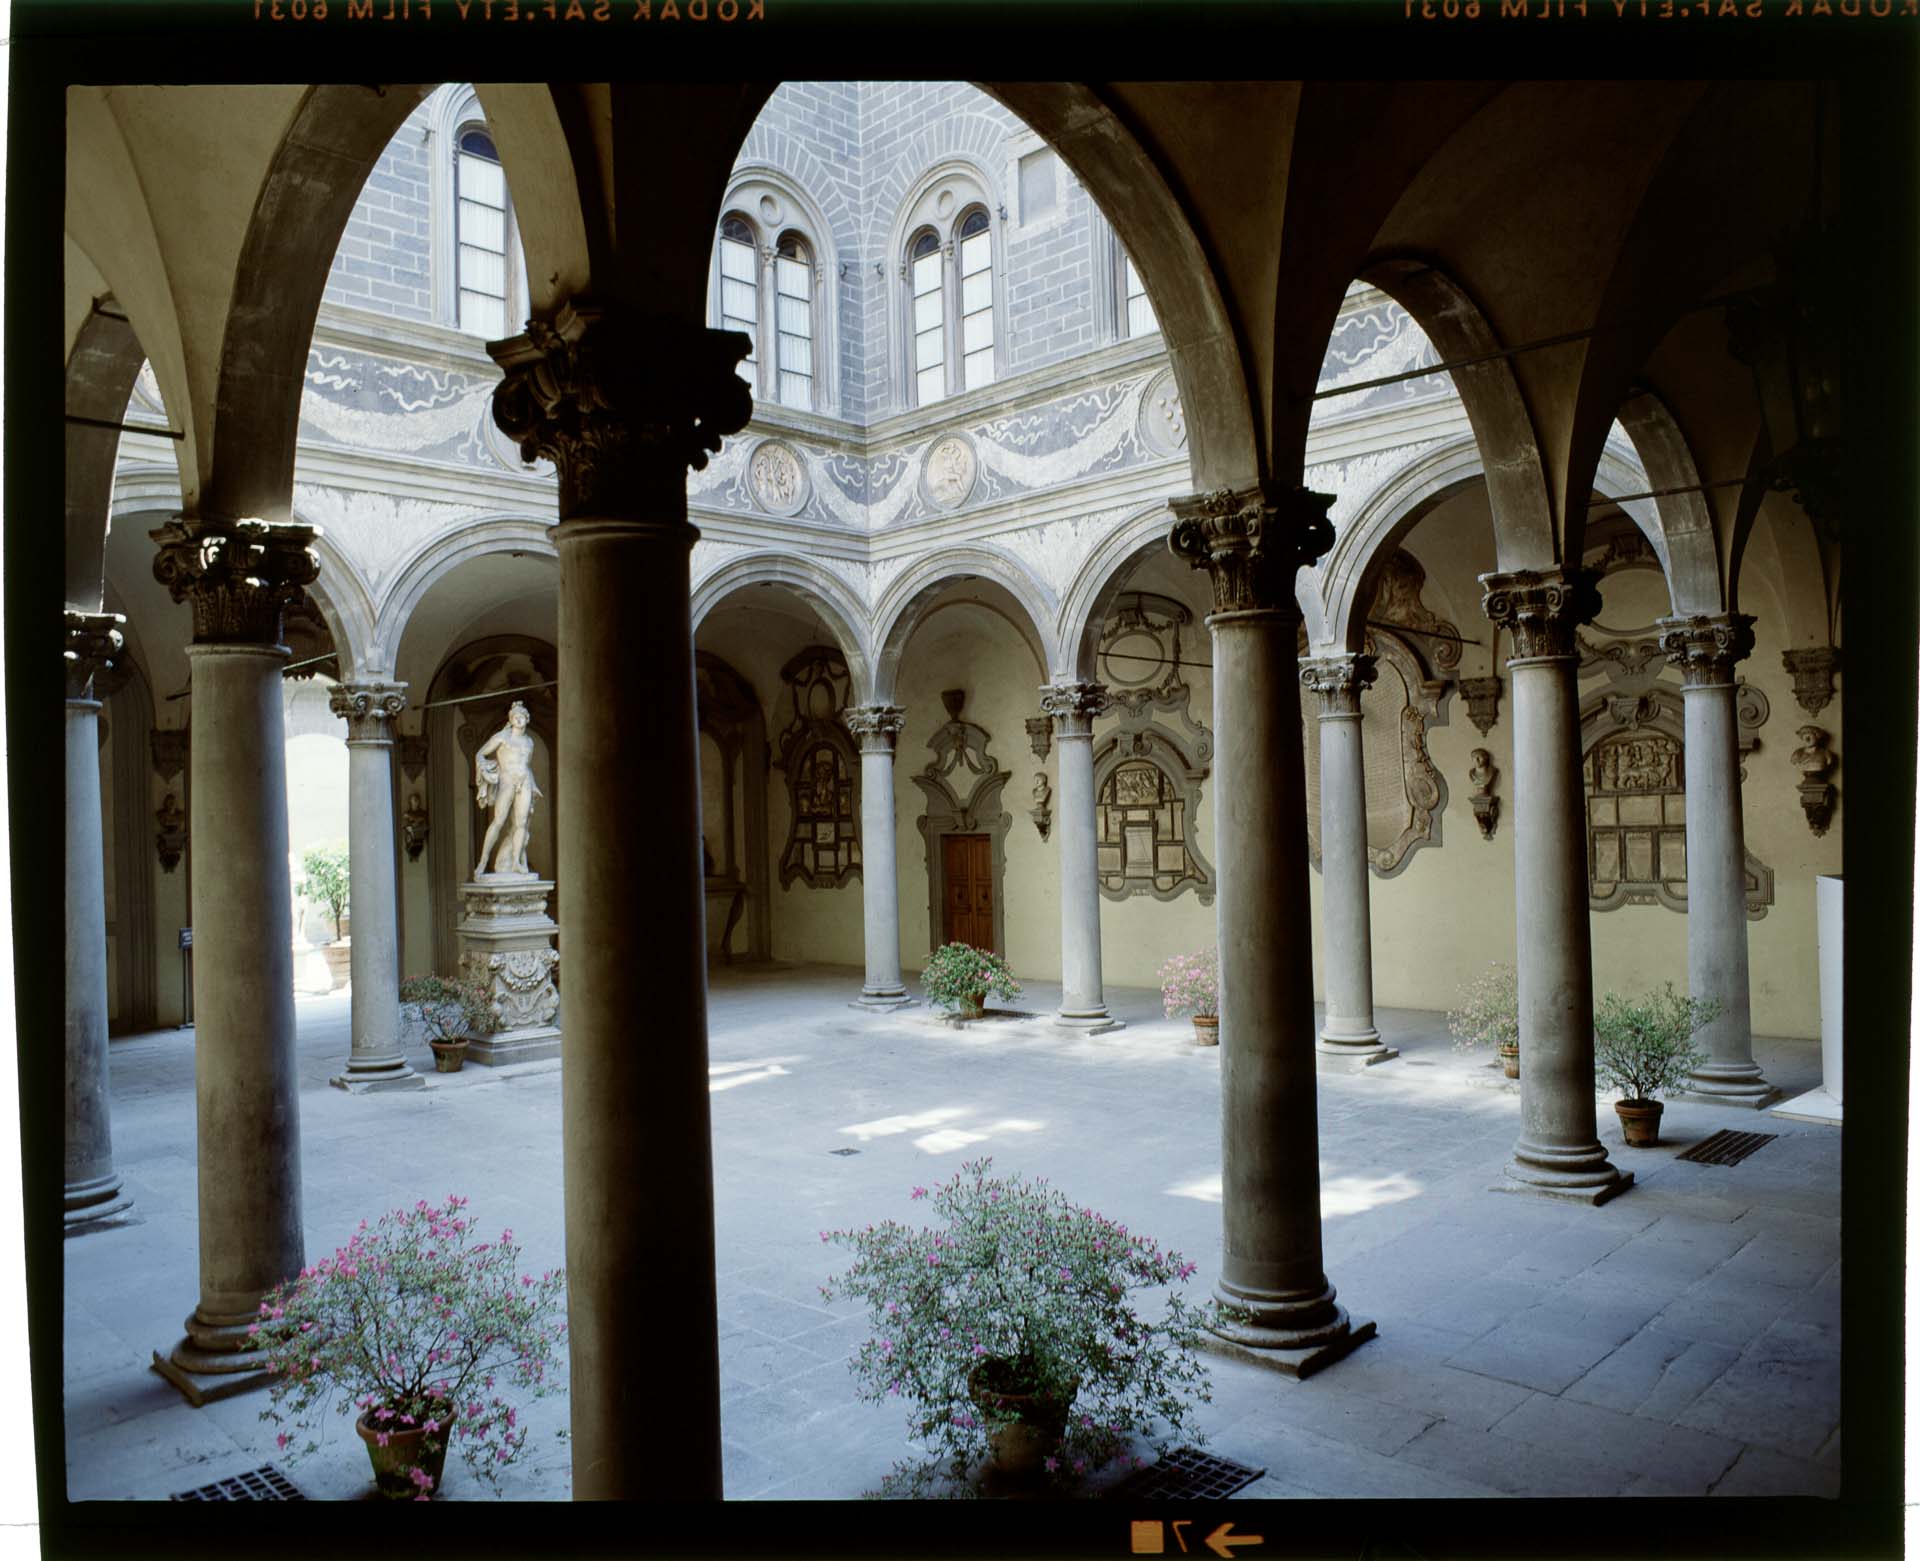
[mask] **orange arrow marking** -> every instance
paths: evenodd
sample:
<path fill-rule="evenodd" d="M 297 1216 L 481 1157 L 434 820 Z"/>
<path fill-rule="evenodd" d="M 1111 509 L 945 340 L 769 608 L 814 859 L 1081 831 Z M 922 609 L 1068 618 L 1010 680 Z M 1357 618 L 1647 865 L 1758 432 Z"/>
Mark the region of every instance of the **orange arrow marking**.
<path fill-rule="evenodd" d="M 1264 1537 L 1259 1535 L 1236 1535 L 1232 1533 L 1233 1524 L 1229 1522 L 1221 1525 L 1204 1539 L 1206 1546 L 1225 1561 L 1231 1561 L 1233 1554 L 1231 1547 L 1239 1545 L 1250 1545 L 1264 1543 Z"/>

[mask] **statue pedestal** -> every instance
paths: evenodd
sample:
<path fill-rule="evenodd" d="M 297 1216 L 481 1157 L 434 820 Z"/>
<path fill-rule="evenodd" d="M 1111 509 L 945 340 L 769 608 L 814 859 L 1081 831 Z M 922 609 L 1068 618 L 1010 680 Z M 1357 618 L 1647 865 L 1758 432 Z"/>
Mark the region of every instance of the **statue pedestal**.
<path fill-rule="evenodd" d="M 560 1056 L 562 1032 L 554 1023 L 561 1005 L 554 978 L 559 956 L 551 943 L 558 926 L 546 913 L 553 882 L 531 874 L 487 873 L 459 887 L 464 914 L 456 929 L 462 944 L 462 975 L 487 990 L 498 1028 L 490 1034 L 470 1040 L 466 1061 L 490 1067 Z"/>

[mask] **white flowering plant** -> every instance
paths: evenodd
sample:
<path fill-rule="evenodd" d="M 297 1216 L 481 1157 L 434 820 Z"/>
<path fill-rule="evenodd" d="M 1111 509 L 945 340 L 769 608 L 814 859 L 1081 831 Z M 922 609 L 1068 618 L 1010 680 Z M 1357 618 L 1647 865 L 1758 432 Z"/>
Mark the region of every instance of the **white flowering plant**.
<path fill-rule="evenodd" d="M 345 1245 L 268 1293 L 250 1330 L 267 1357 L 272 1402 L 259 1418 L 287 1427 L 275 1439 L 289 1461 L 319 1448 L 313 1428 L 326 1408 L 367 1415 L 379 1445 L 398 1432 L 422 1429 L 438 1451 L 457 1442 L 472 1472 L 498 1493 L 497 1475 L 525 1449 L 528 1432 L 508 1394 L 515 1388 L 536 1399 L 563 1385 L 557 1353 L 565 1335 L 563 1270 L 526 1273 L 509 1229 L 492 1241 L 473 1241 L 478 1232 L 462 1196 L 450 1195 L 442 1206 L 425 1202 L 384 1214 L 370 1230 L 365 1220 Z M 417 1464 L 407 1474 L 421 1499 L 428 1499 L 437 1482 Z"/>
<path fill-rule="evenodd" d="M 874 1332 L 849 1363 L 864 1400 L 883 1404 L 896 1397 L 910 1404 L 909 1435 L 926 1453 L 899 1463 L 877 1494 L 928 1494 L 947 1476 L 964 1491 L 969 1469 L 987 1455 L 994 1432 L 1020 1418 L 1059 1425 L 1059 1445 L 1044 1458 L 1044 1474 L 1063 1485 L 1122 1456 L 1139 1466 L 1147 1460 L 1125 1450 L 1137 1434 L 1163 1453 L 1177 1435 L 1194 1441 L 1193 1409 L 1211 1398 L 1206 1370 L 1193 1354 L 1208 1308 L 1189 1304 L 1179 1288 L 1196 1266 L 1037 1180 L 991 1175 L 991 1160 L 982 1158 L 933 1189 L 913 1187 L 911 1199 L 927 1199 L 945 1223 L 918 1229 L 893 1221 L 819 1233 L 822 1241 L 852 1248 L 853 1266 L 821 1288 L 824 1297 L 865 1300 Z M 1132 1302 L 1141 1291 L 1164 1295 L 1159 1317 L 1143 1317 Z"/>
<path fill-rule="evenodd" d="M 1447 1014 L 1449 1031 L 1453 1034 L 1455 1050 L 1469 1050 L 1481 1045 L 1518 1046 L 1520 1034 L 1516 967 L 1510 962 L 1496 961 L 1462 987 L 1459 1006 Z"/>
<path fill-rule="evenodd" d="M 989 950 L 980 949 L 962 942 L 945 944 L 930 955 L 920 977 L 922 990 L 930 1001 L 944 1008 L 962 1008 L 995 993 L 1010 999 L 1019 996 L 1022 990 L 1005 959 Z"/>
<path fill-rule="evenodd" d="M 1725 1012 L 1718 999 L 1695 999 L 1678 992 L 1670 981 L 1659 990 L 1630 998 L 1609 991 L 1596 1006 L 1594 1018 L 1596 1076 L 1608 1087 L 1616 1090 L 1624 1101 L 1651 1102 L 1657 1093 L 1674 1089 L 1707 1060 L 1706 1053 L 1692 1042 L 1692 1035 Z"/>
<path fill-rule="evenodd" d="M 1217 948 L 1211 947 L 1196 953 L 1175 956 L 1163 965 L 1159 973 L 1165 1014 L 1170 1018 L 1185 1016 L 1216 1017 L 1219 1012 L 1219 957 Z"/>

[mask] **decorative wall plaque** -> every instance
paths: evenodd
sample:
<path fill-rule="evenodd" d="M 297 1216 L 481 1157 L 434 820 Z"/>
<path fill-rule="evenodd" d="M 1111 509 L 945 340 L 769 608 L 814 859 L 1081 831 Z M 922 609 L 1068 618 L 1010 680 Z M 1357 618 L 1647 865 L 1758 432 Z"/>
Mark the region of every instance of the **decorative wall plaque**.
<path fill-rule="evenodd" d="M 780 859 L 779 877 L 783 888 L 797 880 L 814 887 L 840 887 L 860 871 L 861 856 L 858 823 L 858 779 L 861 765 L 853 740 L 840 718 L 851 694 L 851 675 L 839 650 L 816 645 L 800 652 L 781 669 L 793 712 L 777 741 L 778 763 L 786 775 L 790 808 L 789 834 Z"/>
<path fill-rule="evenodd" d="M 805 505 L 808 495 L 808 482 L 804 463 L 796 451 L 781 441 L 768 440 L 761 443 L 754 452 L 749 465 L 749 481 L 754 498 L 761 508 L 770 513 L 784 516 L 794 514 Z"/>
<path fill-rule="evenodd" d="M 950 434 L 933 443 L 926 456 L 925 485 L 929 499 L 940 508 L 953 509 L 963 504 L 971 493 L 977 474 L 977 457 L 969 442 L 962 435 Z"/>
<path fill-rule="evenodd" d="M 1170 369 L 1164 369 L 1151 379 L 1142 393 L 1138 425 L 1140 438 L 1150 451 L 1161 456 L 1172 456 L 1186 451 L 1188 439 L 1178 385 Z"/>

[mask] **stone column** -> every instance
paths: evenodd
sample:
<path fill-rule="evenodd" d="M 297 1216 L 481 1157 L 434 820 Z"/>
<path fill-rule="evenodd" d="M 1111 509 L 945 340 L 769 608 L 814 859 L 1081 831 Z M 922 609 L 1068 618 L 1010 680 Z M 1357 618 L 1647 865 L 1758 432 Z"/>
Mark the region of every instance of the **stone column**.
<path fill-rule="evenodd" d="M 1366 798 L 1360 696 L 1377 677 L 1377 660 L 1373 655 L 1349 653 L 1301 659 L 1299 679 L 1318 698 L 1320 795 L 1320 845 L 1323 888 L 1325 1019 L 1318 1043 L 1318 1067 L 1339 1070 L 1365 1067 L 1397 1057 L 1398 1051 L 1383 1044 L 1374 1022 L 1371 972 L 1370 877 L 1366 831 Z"/>
<path fill-rule="evenodd" d="M 562 1091 L 574 1499 L 717 1499 L 722 1495 L 700 792 L 689 576 L 694 529 L 687 521 L 685 477 L 749 419 L 752 395 L 734 371 L 750 346 L 745 335 L 633 316 L 576 298 L 520 336 L 489 347 L 504 372 L 492 413 L 526 458 L 553 459 L 559 475 L 559 699 L 565 712 L 555 760 L 569 799 L 558 819 L 559 900 L 567 963 Z M 636 645 L 645 645 L 650 676 L 633 676 Z M 661 1404 L 672 1404 L 671 1425 L 657 1424 Z"/>
<path fill-rule="evenodd" d="M 113 1162 L 108 1031 L 108 973 L 98 718 L 101 706 L 91 691 L 94 675 L 122 648 L 121 615 L 68 611 L 65 616 L 65 1000 L 64 1223 L 69 1233 L 92 1228 L 126 1213 L 132 1206 Z"/>
<path fill-rule="evenodd" d="M 1556 568 L 1481 575 L 1485 616 L 1511 636 L 1511 706 L 1514 725 L 1513 802 L 1522 1128 L 1501 1189 L 1534 1192 L 1598 1204 L 1624 1190 L 1633 1177 L 1614 1168 L 1597 1139 L 1592 1015 L 1593 1003 L 1584 789 L 1581 775 L 1575 629 L 1597 611 L 1598 597 L 1589 574 Z"/>
<path fill-rule="evenodd" d="M 181 1342 L 153 1364 L 197 1403 L 253 1384 L 265 1361 L 247 1332 L 265 1291 L 299 1272 L 303 1262 L 299 1121 L 293 999 L 282 671 L 291 654 L 281 642 L 282 612 L 317 575 L 313 528 L 248 519 L 218 522 L 189 517 L 155 531 L 157 578 L 193 609 L 190 828 L 196 848 L 192 889 L 200 1295 Z"/>
<path fill-rule="evenodd" d="M 1292 1374 L 1307 1375 L 1374 1335 L 1374 1324 L 1352 1322 L 1323 1271 L 1302 734 L 1296 645 L 1300 616 L 1294 593 L 1295 573 L 1330 545 L 1329 495 L 1265 483 L 1173 501 L 1172 551 L 1211 576 L 1215 752 L 1215 855 L 1219 864 L 1217 918 L 1221 981 L 1220 1026 L 1224 1245 L 1216 1298 L 1236 1311 L 1214 1325 L 1221 1338 Z"/>
<path fill-rule="evenodd" d="M 861 744 L 861 867 L 864 925 L 865 981 L 856 1007 L 885 1010 L 910 1004 L 901 975 L 894 783 L 894 755 L 898 735 L 904 724 L 904 712 L 896 706 L 876 704 L 845 709 L 841 719 Z"/>
<path fill-rule="evenodd" d="M 425 1082 L 408 1064 L 402 1052 L 398 992 L 398 932 L 391 769 L 392 725 L 406 707 L 406 685 L 372 681 L 336 685 L 329 697 L 330 710 L 348 723 L 350 898 L 354 925 L 350 947 L 351 1047 L 345 1073 L 329 1082 L 352 1093 L 383 1089 L 424 1087 Z"/>
<path fill-rule="evenodd" d="M 1687 853 L 1687 922 L 1689 985 L 1693 998 L 1718 1000 L 1722 1013 L 1697 1036 L 1709 1059 L 1691 1075 L 1685 1096 L 1713 1103 L 1761 1108 L 1781 1098 L 1752 1057 L 1745 861 L 1734 666 L 1753 650 L 1752 619 L 1743 613 L 1662 619 L 1660 647 L 1681 672 L 1684 686 Z"/>
<path fill-rule="evenodd" d="M 1111 703 L 1108 689 L 1096 682 L 1066 682 L 1041 687 L 1040 706 L 1054 720 L 1058 744 L 1059 785 L 1055 819 L 1059 844 L 1061 924 L 1062 1005 L 1055 1022 L 1061 1026 L 1098 1034 L 1123 1027 L 1111 1017 L 1104 1002 L 1097 852 L 1097 817 L 1092 754 L 1092 723 Z"/>

